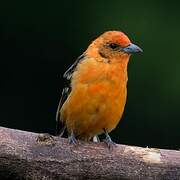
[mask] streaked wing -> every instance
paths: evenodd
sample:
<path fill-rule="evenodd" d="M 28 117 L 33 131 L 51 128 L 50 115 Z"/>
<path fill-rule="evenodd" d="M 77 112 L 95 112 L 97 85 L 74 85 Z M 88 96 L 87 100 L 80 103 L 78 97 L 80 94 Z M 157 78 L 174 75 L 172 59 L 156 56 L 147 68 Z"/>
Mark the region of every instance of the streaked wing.
<path fill-rule="evenodd" d="M 68 80 L 70 80 L 74 71 L 75 70 L 78 63 L 84 59 L 85 55 L 86 54 L 83 54 L 76 59 L 76 60 L 69 68 L 64 74 L 63 77 L 67 79 Z"/>
<path fill-rule="evenodd" d="M 63 89 L 62 94 L 60 99 L 59 102 L 58 107 L 56 113 L 56 135 L 60 135 L 61 136 L 63 135 L 65 130 L 65 126 L 61 120 L 60 119 L 60 110 L 63 104 L 67 98 L 70 92 L 70 88 L 66 87 L 64 88 Z"/>
<path fill-rule="evenodd" d="M 61 120 L 60 114 L 60 110 L 62 106 L 66 100 L 68 96 L 71 91 L 70 81 L 73 73 L 74 72 L 76 68 L 78 63 L 84 59 L 85 55 L 83 53 L 82 55 L 77 58 L 77 59 L 64 74 L 63 77 L 66 79 L 67 83 L 67 87 L 63 88 L 62 94 L 60 99 L 59 102 L 58 107 L 56 113 L 56 135 L 60 135 L 61 136 L 63 135 L 65 130 L 66 130 L 66 127 L 64 123 L 63 125 L 63 120 Z"/>

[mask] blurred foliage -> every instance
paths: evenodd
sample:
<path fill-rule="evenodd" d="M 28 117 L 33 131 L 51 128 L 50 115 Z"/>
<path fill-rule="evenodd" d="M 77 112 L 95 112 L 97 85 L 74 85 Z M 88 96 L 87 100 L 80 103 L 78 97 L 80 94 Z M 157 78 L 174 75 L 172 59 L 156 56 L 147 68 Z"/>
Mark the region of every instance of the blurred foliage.
<path fill-rule="evenodd" d="M 179 110 L 180 104 L 180 55 L 179 51 L 180 31 L 180 20 L 179 1 L 160 1 L 156 0 L 148 1 L 107 1 L 103 0 L 95 1 L 71 0 L 67 1 L 63 0 L 59 1 L 24 1 L 2 1 L 0 4 L 0 70 L 1 74 L 0 79 L 1 84 L 0 88 L 1 92 L 0 99 L 0 125 L 8 127 L 34 131 L 39 132 L 54 132 L 54 121 L 55 113 L 63 85 L 62 74 L 67 68 L 86 48 L 93 39 L 103 32 L 109 30 L 122 30 L 129 36 L 132 41 L 144 49 L 144 53 L 140 55 L 136 55 L 132 56 L 129 66 L 128 99 L 125 112 L 120 124 L 111 134 L 116 142 L 121 143 L 153 147 L 176 148 L 180 148 L 180 119 L 180 114 Z"/>

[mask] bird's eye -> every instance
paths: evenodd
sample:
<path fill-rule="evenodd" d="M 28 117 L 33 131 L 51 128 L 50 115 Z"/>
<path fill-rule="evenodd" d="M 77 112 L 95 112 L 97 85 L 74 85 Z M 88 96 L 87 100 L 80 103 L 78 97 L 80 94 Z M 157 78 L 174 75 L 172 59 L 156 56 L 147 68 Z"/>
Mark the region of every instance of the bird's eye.
<path fill-rule="evenodd" d="M 110 43 L 109 46 L 110 48 L 114 50 L 115 49 L 119 47 L 119 45 L 114 43 Z"/>

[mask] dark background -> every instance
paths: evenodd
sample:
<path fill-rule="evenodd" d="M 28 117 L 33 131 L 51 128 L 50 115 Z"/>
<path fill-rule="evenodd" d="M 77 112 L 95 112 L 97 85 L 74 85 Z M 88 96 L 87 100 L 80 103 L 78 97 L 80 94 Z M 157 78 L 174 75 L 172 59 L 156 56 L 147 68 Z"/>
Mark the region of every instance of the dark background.
<path fill-rule="evenodd" d="M 127 33 L 132 41 L 144 49 L 144 53 L 132 56 L 129 66 L 128 99 L 124 115 L 119 126 L 110 134 L 115 142 L 134 145 L 143 146 L 180 149 L 180 52 L 180 6 L 178 2 L 170 1 L 159 1 L 155 0 L 149 1 L 108 1 L 102 0 L 82 1 L 78 0 L 40 1 L 1 1 L 0 6 L 0 126 L 2 126 L 37 132 L 45 132 L 54 133 L 55 123 L 55 113 L 63 85 L 62 74 L 85 49 L 93 39 L 103 32 L 109 30 L 121 30 Z"/>

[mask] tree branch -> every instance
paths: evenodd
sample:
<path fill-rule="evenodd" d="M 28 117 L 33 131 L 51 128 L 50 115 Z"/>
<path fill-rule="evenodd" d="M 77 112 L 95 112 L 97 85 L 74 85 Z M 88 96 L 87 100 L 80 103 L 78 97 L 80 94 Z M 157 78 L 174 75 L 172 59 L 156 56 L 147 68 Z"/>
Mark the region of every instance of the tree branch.
<path fill-rule="evenodd" d="M 126 179 L 138 179 L 147 180 L 151 179 L 176 180 L 180 180 L 180 151 L 159 149 L 135 147 L 136 146 L 117 145 L 111 152 L 104 143 L 80 142 L 77 146 L 69 145 L 67 139 L 55 137 L 45 134 L 40 134 L 5 128 L 0 127 L 0 179 L 51 179 Z"/>

